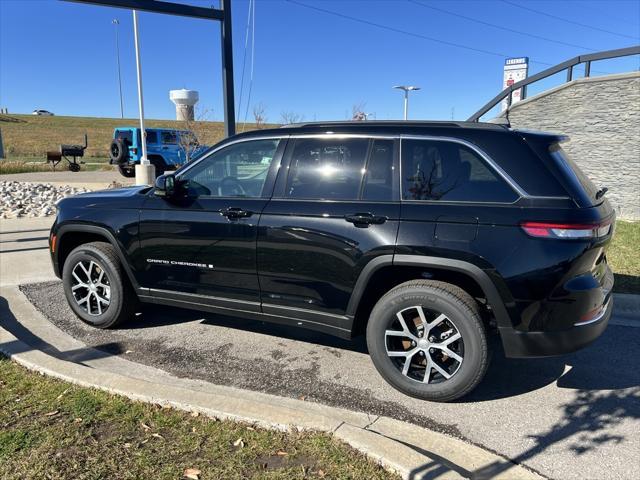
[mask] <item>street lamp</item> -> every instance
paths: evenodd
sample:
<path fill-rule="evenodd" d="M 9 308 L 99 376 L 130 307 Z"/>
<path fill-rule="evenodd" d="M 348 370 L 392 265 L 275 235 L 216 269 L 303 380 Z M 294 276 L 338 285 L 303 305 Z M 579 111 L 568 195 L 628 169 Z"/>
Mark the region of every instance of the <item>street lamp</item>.
<path fill-rule="evenodd" d="M 123 98 L 122 91 L 121 74 L 120 59 L 119 50 L 119 46 L 118 27 L 120 23 L 118 19 L 113 19 L 111 23 L 115 25 L 116 51 L 117 63 L 118 74 L 119 94 L 120 103 L 121 118 L 124 118 L 123 107 Z"/>
<path fill-rule="evenodd" d="M 403 86 L 395 86 L 392 88 L 402 90 L 404 91 L 404 120 L 407 120 L 408 116 L 408 93 L 411 91 L 416 91 L 421 89 L 420 87 L 416 86 L 405 86 L 401 85 Z"/>

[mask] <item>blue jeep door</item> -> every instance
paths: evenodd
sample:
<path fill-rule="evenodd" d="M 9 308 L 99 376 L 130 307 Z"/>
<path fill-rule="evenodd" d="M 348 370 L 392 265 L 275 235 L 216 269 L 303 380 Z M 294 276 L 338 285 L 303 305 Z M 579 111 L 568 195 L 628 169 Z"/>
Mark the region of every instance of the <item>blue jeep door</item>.
<path fill-rule="evenodd" d="M 153 289 L 151 294 L 186 302 L 256 311 L 260 310 L 260 299 L 256 263 L 256 241 L 260 215 L 272 192 L 273 182 L 283 147 L 279 139 L 257 139 L 231 144 L 195 163 L 178 175 L 178 183 L 185 182 L 185 197 L 180 200 L 163 199 L 150 194 L 141 212 L 140 231 L 140 254 L 135 262 L 142 273 L 142 286 Z"/>

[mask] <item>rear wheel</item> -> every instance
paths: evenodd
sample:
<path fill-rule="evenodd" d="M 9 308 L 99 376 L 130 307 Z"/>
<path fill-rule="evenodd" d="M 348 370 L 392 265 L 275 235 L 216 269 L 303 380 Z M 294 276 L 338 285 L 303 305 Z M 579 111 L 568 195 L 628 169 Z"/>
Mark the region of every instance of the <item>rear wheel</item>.
<path fill-rule="evenodd" d="M 78 317 L 84 322 L 95 327 L 104 329 L 114 327 L 134 316 L 137 305 L 137 297 L 128 280 L 113 246 L 103 242 L 92 242 L 78 247 L 71 252 L 64 263 L 62 279 L 66 298 L 71 308 Z"/>
<path fill-rule="evenodd" d="M 135 168 L 134 166 L 119 164 L 118 169 L 121 175 L 125 176 L 123 177 L 131 178 L 135 177 Z"/>
<path fill-rule="evenodd" d="M 367 342 L 371 358 L 376 368 L 386 381 L 403 393 L 419 398 L 434 401 L 450 401 L 465 395 L 475 388 L 484 376 L 488 363 L 488 353 L 486 336 L 476 301 L 459 287 L 442 282 L 417 280 L 404 283 L 392 289 L 379 300 L 372 311 L 367 328 Z"/>

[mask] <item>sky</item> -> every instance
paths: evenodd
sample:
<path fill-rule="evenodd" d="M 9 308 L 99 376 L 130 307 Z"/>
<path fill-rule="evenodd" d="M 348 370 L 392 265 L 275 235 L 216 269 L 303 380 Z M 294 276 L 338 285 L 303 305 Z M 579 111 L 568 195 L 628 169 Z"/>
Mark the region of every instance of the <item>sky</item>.
<path fill-rule="evenodd" d="M 380 120 L 402 118 L 402 93 L 391 88 L 399 83 L 421 86 L 421 90 L 410 95 L 409 117 L 416 119 L 465 119 L 501 90 L 504 60 L 508 57 L 530 57 L 530 75 L 577 55 L 640 44 L 640 0 L 375 0 L 256 0 L 253 81 L 251 77 L 251 37 L 245 52 L 249 0 L 233 0 L 232 5 L 236 106 L 242 89 L 242 105 L 237 109 L 240 122 L 246 117 L 251 121 L 253 105 L 263 104 L 268 122 L 280 122 L 283 112 L 292 112 L 308 120 L 350 119 L 353 105 L 364 105 L 364 110 Z M 138 114 L 132 11 L 53 0 L 0 0 L 0 106 L 14 113 L 28 113 L 35 109 L 47 109 L 58 115 L 109 117 L 120 116 L 115 41 L 116 27 L 119 35 L 125 117 L 135 118 Z M 147 118 L 174 119 L 176 110 L 168 97 L 169 89 L 193 88 L 200 93 L 198 116 L 211 120 L 223 119 L 220 31 L 219 22 L 140 12 L 139 21 L 145 113 Z M 592 75 L 640 70 L 640 57 L 636 56 L 592 64 Z M 564 73 L 530 88 L 529 95 L 563 82 Z M 201 6 L 218 5 L 217 1 L 173 0 Z M 120 21 L 119 27 L 112 25 L 113 18 Z"/>

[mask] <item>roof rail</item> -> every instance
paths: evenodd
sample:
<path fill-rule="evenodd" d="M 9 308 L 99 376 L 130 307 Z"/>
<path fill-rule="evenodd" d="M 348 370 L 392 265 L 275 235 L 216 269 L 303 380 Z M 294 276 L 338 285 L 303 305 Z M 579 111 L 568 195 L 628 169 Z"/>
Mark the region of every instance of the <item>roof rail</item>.
<path fill-rule="evenodd" d="M 292 128 L 321 127 L 356 126 L 365 128 L 375 126 L 418 126 L 449 127 L 496 128 L 498 125 L 487 122 L 449 121 L 410 120 L 368 120 L 364 121 L 347 120 L 343 121 L 326 121 L 304 122 L 288 124 L 283 125 L 279 128 Z"/>
<path fill-rule="evenodd" d="M 522 99 L 526 98 L 526 87 L 533 83 L 567 69 L 567 73 L 566 82 L 570 82 L 573 77 L 573 68 L 581 63 L 585 63 L 585 77 L 590 77 L 591 62 L 595 61 L 634 55 L 640 54 L 640 45 L 605 51 L 595 53 L 577 56 L 540 72 L 521 81 L 515 83 L 504 89 L 469 118 L 467 122 L 478 122 L 481 117 L 493 108 L 506 97 L 509 108 L 512 103 L 512 92 L 522 88 Z"/>

